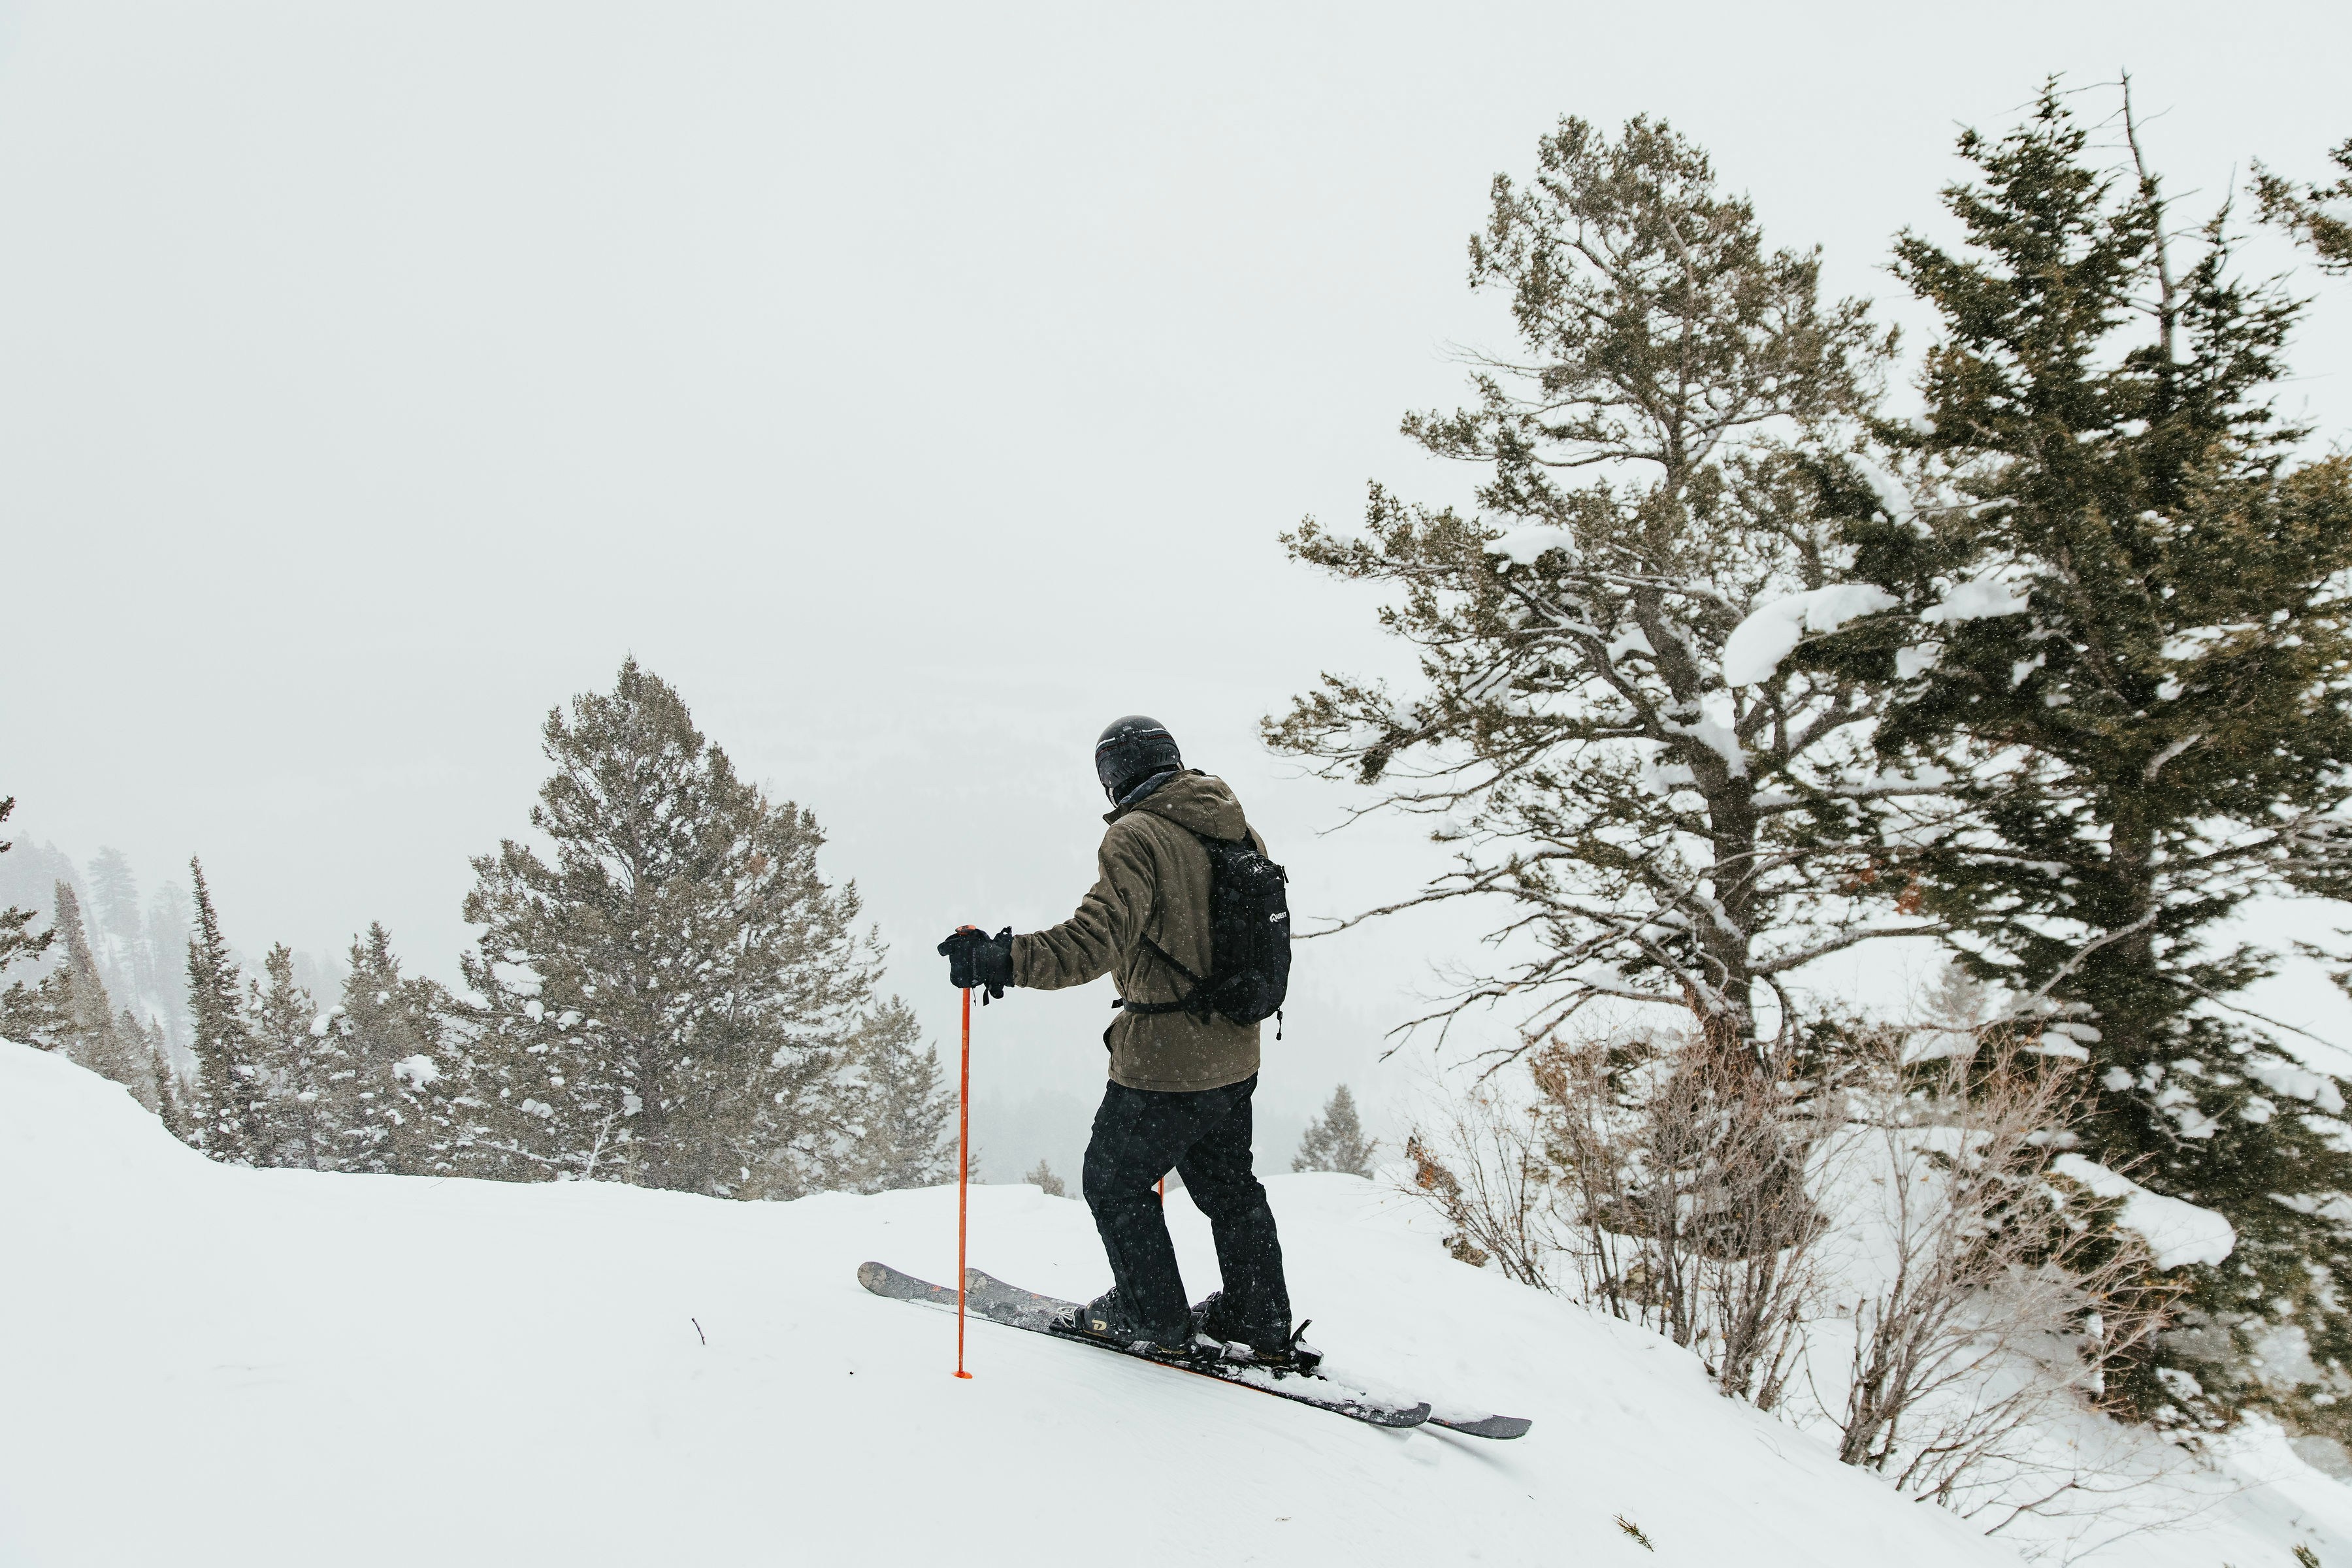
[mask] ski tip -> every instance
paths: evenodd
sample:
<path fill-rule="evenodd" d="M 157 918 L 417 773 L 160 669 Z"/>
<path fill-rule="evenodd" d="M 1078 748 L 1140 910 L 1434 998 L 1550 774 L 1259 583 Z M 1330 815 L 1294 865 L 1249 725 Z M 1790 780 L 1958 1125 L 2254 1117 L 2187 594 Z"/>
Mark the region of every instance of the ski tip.
<path fill-rule="evenodd" d="M 916 1278 L 877 1261 L 868 1261 L 857 1266 L 856 1276 L 859 1283 L 871 1293 L 887 1299 L 952 1307 L 957 1300 L 955 1291 Z"/>
<path fill-rule="evenodd" d="M 1429 1424 L 1478 1437 L 1498 1440 L 1515 1439 L 1526 1434 L 1533 1425 L 1530 1419 L 1506 1415 L 1490 1415 L 1475 1421 L 1459 1421 L 1432 1417 Z"/>

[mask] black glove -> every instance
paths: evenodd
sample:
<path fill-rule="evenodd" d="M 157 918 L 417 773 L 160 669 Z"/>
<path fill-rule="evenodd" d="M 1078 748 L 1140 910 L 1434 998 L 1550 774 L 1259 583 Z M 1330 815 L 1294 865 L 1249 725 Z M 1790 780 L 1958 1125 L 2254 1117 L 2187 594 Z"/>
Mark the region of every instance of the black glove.
<path fill-rule="evenodd" d="M 938 946 L 937 952 L 949 959 L 950 984 L 960 989 L 984 988 L 985 998 L 1001 999 L 1006 987 L 1013 984 L 1012 959 L 1012 932 L 1009 924 L 993 938 L 972 927 L 959 928 Z"/>

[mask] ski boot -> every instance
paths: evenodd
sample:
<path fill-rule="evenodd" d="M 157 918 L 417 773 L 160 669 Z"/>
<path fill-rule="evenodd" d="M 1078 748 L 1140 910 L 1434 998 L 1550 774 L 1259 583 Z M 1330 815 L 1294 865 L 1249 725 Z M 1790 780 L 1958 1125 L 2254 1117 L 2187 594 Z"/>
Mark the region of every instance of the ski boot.
<path fill-rule="evenodd" d="M 1199 1344 L 1188 1320 L 1162 1325 L 1149 1325 L 1139 1322 L 1115 1286 L 1111 1290 L 1055 1321 L 1055 1329 L 1147 1353 L 1192 1359 L 1215 1347 Z"/>
<path fill-rule="evenodd" d="M 1237 1313 L 1228 1306 L 1222 1291 L 1215 1291 L 1191 1310 L 1193 1338 L 1213 1342 L 1223 1347 L 1225 1361 L 1265 1366 L 1274 1371 L 1313 1374 L 1323 1354 L 1302 1339 L 1309 1321 L 1303 1321 L 1294 1328 L 1269 1329 L 1239 1321 Z"/>

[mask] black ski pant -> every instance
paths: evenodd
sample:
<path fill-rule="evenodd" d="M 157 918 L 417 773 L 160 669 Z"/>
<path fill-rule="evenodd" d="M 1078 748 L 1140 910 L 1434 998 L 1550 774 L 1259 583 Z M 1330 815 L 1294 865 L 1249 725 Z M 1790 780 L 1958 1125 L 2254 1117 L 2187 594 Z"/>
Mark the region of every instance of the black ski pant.
<path fill-rule="evenodd" d="M 1276 1225 L 1264 1188 L 1252 1171 L 1252 1099 L 1257 1080 L 1255 1074 L 1238 1084 L 1196 1092 L 1146 1091 L 1109 1083 L 1096 1117 L 1083 1170 L 1083 1191 L 1104 1244 L 1120 1298 L 1139 1326 L 1170 1330 L 1184 1321 L 1190 1308 L 1155 1185 L 1172 1167 L 1196 1206 L 1210 1219 L 1228 1310 L 1253 1339 L 1286 1334 L 1292 1321 Z"/>

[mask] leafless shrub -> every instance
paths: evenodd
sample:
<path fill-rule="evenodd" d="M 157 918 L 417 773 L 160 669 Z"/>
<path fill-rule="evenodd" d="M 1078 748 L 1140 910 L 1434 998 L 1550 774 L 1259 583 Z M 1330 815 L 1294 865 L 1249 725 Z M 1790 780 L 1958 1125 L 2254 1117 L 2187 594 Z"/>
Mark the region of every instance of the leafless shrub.
<path fill-rule="evenodd" d="M 1803 1321 L 1819 1286 L 1814 1258 L 1826 1222 L 1808 1193 L 1808 1166 L 1838 1120 L 1835 1098 L 1809 1095 L 1790 1075 L 1681 1039 L 1651 1037 L 1606 1045 L 1549 1044 L 1529 1063 L 1548 1162 L 1560 1184 L 1567 1256 L 1583 1298 L 1698 1352 L 1722 1390 L 1769 1409 L 1780 1403 L 1801 1344 Z"/>
<path fill-rule="evenodd" d="M 1811 1260 L 1824 1221 L 1807 1194 L 1806 1164 L 1835 1115 L 1821 1102 L 1806 1103 L 1790 1081 L 1688 1041 L 1643 1039 L 1605 1045 L 1548 1044 L 1528 1057 L 1529 1104 L 1507 1106 L 1491 1082 L 1453 1102 L 1436 1133 L 1417 1132 L 1407 1145 L 1416 1188 L 1454 1227 L 1447 1244 L 1465 1262 L 1491 1259 L 1511 1278 L 1549 1289 L 1565 1285 L 1570 1294 L 1697 1351 L 1722 1389 L 1769 1409 L 1782 1398 L 1816 1284 Z"/>
<path fill-rule="evenodd" d="M 1407 1141 L 1405 1152 L 1414 1167 L 1413 1192 L 1435 1206 L 1454 1228 L 1444 1243 L 1456 1258 L 1479 1267 L 1491 1259 L 1508 1278 L 1546 1289 L 1553 1289 L 1548 1259 L 1559 1247 L 1552 1224 L 1550 1182 L 1530 1115 L 1501 1103 L 1490 1088 L 1482 1089 L 1448 1103 L 1435 1136 L 1416 1130 Z"/>
<path fill-rule="evenodd" d="M 1643 1325 L 1697 1352 L 1722 1392 L 1833 1428 L 1840 1458 L 1997 1532 L 2033 1519 L 2041 1534 L 2145 1530 L 2166 1508 L 2146 1485 L 2169 1462 L 2115 1428 L 2063 1430 L 2102 1405 L 2107 1373 L 2140 1353 L 2166 1323 L 2175 1295 L 2138 1238 L 2108 1224 L 2105 1204 L 2048 1169 L 2085 1106 L 2078 1066 L 1972 1016 L 1931 1032 L 1939 1058 L 1904 1061 L 1905 1031 L 1845 1031 L 1829 1056 L 1767 1069 L 1674 1036 L 1549 1043 L 1529 1053 L 1520 1099 L 1489 1078 L 1407 1142 L 1415 1193 L 1445 1215 L 1453 1254 Z"/>
<path fill-rule="evenodd" d="M 1901 1489 L 2000 1527 L 2101 1480 L 2074 1464 L 2038 1465 L 2031 1457 L 2037 1423 L 2078 1393 L 2095 1404 L 2107 1370 L 2137 1352 L 2164 1324 L 2172 1298 L 2138 1239 L 2097 1222 L 2098 1205 L 2046 1174 L 2049 1161 L 2084 1104 L 2075 1064 L 2029 1051 L 2005 1031 L 1990 1030 L 1967 1053 L 1906 1068 L 1895 1035 L 1877 1042 L 1870 1090 L 1855 1097 L 1856 1154 L 1871 1179 L 1843 1184 L 1862 1198 L 1840 1221 L 1862 1250 L 1861 1285 L 1847 1310 L 1853 1336 L 1839 1422 L 1841 1460 L 1884 1473 Z"/>

